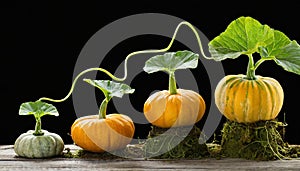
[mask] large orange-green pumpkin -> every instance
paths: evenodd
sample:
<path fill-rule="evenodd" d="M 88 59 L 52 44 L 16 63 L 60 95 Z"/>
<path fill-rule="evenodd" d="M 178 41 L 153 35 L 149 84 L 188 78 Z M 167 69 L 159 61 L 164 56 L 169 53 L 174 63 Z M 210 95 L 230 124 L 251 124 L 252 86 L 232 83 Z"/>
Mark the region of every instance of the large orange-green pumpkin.
<path fill-rule="evenodd" d="M 279 82 L 273 78 L 267 77 L 258 76 L 254 79 L 246 79 L 245 75 L 239 74 L 241 75 L 228 75 L 221 79 L 216 87 L 215 92 L 215 103 L 219 110 L 227 119 L 241 123 L 249 123 L 266 120 L 270 120 L 275 119 L 281 110 L 283 103 L 284 97 L 284 93 L 282 88 Z"/>
<path fill-rule="evenodd" d="M 77 118 L 71 127 L 71 136 L 75 144 L 87 151 L 93 152 L 97 152 L 112 151 L 124 148 L 130 143 L 133 137 L 135 129 L 133 121 L 128 116 L 121 114 L 112 114 L 108 115 L 107 114 L 105 119 L 99 119 L 99 115 L 90 115 Z"/>
<path fill-rule="evenodd" d="M 177 89 L 177 94 L 170 94 L 170 91 L 165 90 L 156 92 L 149 97 L 144 104 L 144 114 L 146 118 L 151 124 L 162 128 L 166 128 L 192 125 L 199 121 L 203 116 L 205 112 L 206 106 L 205 102 L 201 95 L 191 90 L 181 89 Z"/>

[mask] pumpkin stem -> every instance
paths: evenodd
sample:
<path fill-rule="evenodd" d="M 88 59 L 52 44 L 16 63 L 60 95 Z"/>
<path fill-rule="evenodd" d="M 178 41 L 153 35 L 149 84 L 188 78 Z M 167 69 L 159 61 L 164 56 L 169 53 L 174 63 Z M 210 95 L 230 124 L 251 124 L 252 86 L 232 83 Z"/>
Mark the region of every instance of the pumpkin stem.
<path fill-rule="evenodd" d="M 39 117 L 35 117 L 36 120 L 35 131 L 33 134 L 36 136 L 39 136 L 44 134 L 44 133 L 41 128 L 41 118 Z"/>
<path fill-rule="evenodd" d="M 169 93 L 172 94 L 177 94 L 177 89 L 176 84 L 175 73 L 173 72 L 169 72 Z"/>
<path fill-rule="evenodd" d="M 100 106 L 99 113 L 99 119 L 105 119 L 106 117 L 106 115 L 107 105 L 109 101 L 106 97 L 102 102 Z"/>
<path fill-rule="evenodd" d="M 255 80 L 256 78 L 255 73 L 255 69 L 256 69 L 254 65 L 254 62 L 252 54 L 250 54 L 248 55 L 249 59 L 248 65 L 247 69 L 246 78 L 250 80 Z"/>

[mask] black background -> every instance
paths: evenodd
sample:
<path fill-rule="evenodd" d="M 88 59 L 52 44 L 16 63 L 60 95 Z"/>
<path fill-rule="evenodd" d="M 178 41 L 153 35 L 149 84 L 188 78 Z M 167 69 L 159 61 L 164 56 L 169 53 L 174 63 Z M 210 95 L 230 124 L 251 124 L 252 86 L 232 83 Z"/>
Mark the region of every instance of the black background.
<path fill-rule="evenodd" d="M 21 133 L 34 128 L 35 121 L 33 116 L 19 116 L 18 112 L 20 104 L 27 101 L 33 101 L 45 96 L 50 98 L 59 99 L 65 96 L 69 90 L 72 83 L 73 72 L 76 60 L 82 48 L 92 35 L 107 24 L 124 17 L 131 15 L 143 13 L 162 13 L 178 17 L 191 23 L 203 32 L 209 40 L 220 34 L 231 21 L 241 16 L 251 16 L 259 21 L 285 33 L 290 39 L 300 41 L 300 26 L 298 20 L 300 7 L 297 2 L 293 3 L 286 1 L 278 3 L 270 3 L 258 1 L 241 1 L 237 3 L 210 1 L 203 3 L 199 1 L 164 1 L 153 1 L 123 2 L 111 1 L 69 1 L 26 1 L 2 3 L 0 7 L 1 33 L 0 69 L 1 73 L 1 105 L 0 144 L 12 144 Z M 285 140 L 293 144 L 300 144 L 299 123 L 299 93 L 300 76 L 292 73 L 288 73 L 271 61 L 267 61 L 258 68 L 257 74 L 276 78 L 281 84 L 285 93 L 284 105 L 278 117 L 281 121 L 285 120 L 287 124 Z M 165 37 L 148 35 L 133 37 L 115 46 L 100 66 L 112 72 L 120 64 L 113 60 L 115 56 L 125 57 L 131 52 L 146 49 L 161 49 L 169 43 L 170 39 Z M 69 133 L 71 125 L 76 118 L 71 97 L 63 103 L 52 103 L 59 109 L 60 117 L 46 116 L 42 118 L 43 128 L 61 135 L 66 143 L 72 143 Z M 151 91 L 155 89 L 166 89 L 168 77 L 160 74 L 149 75 L 141 73 L 137 76 L 131 84 L 137 92 L 129 96 L 136 110 L 142 111 L 143 104 Z M 246 72 L 247 58 L 239 58 L 235 60 L 226 60 L 222 62 L 226 74 L 238 74 Z M 198 77 L 202 78 L 200 93 L 209 103 L 211 91 L 205 83 L 209 79 L 204 75 Z M 137 131 L 134 138 L 143 137 L 149 132 L 149 125 L 137 125 Z M 171 50 L 178 50 L 186 47 L 176 41 Z M 109 104 L 108 113 L 115 110 L 113 104 Z M 100 101 L 102 97 L 102 93 L 95 90 Z M 199 67 L 194 73 L 205 72 Z M 99 73 L 97 78 L 107 78 Z M 221 122 L 217 131 L 222 127 Z"/>

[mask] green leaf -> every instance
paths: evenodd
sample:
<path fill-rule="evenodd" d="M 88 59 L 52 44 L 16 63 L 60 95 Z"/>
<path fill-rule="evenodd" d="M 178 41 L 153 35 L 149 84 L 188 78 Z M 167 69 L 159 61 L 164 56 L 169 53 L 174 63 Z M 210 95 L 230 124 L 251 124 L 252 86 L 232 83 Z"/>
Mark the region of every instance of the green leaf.
<path fill-rule="evenodd" d="M 21 104 L 19 111 L 19 115 L 30 115 L 32 114 L 36 116 L 34 117 L 41 117 L 45 115 L 51 115 L 58 116 L 59 114 L 55 106 L 52 105 L 41 101 L 37 101 L 35 102 L 26 102 Z"/>
<path fill-rule="evenodd" d="M 264 47 L 262 47 L 260 52 L 259 52 L 262 57 L 276 57 L 278 49 L 279 49 L 291 43 L 291 40 L 283 33 L 277 30 L 274 30 L 274 36 L 273 43 L 270 44 Z"/>
<path fill-rule="evenodd" d="M 192 68 L 196 68 L 198 64 L 199 55 L 194 53 L 190 51 L 185 50 L 183 51 L 173 52 L 169 52 L 162 55 L 157 55 L 152 57 L 148 60 L 147 60 L 145 65 L 143 69 L 144 69 L 145 72 L 150 73 L 156 72 L 158 71 L 175 72 L 175 70 L 182 69 Z"/>
<path fill-rule="evenodd" d="M 299 44 L 295 41 L 293 41 L 291 42 L 285 46 L 275 50 L 271 53 L 275 56 L 275 62 L 282 67 L 287 71 L 292 72 L 298 74 L 300 74 L 300 48 Z"/>
<path fill-rule="evenodd" d="M 84 81 L 98 88 L 104 93 L 105 97 L 109 99 L 112 97 L 118 97 L 120 98 L 125 94 L 133 93 L 136 90 L 134 89 L 133 89 L 129 86 L 125 84 L 121 83 L 113 82 L 115 81 L 105 80 L 98 80 L 84 79 Z"/>
<path fill-rule="evenodd" d="M 218 36 L 208 43 L 208 47 L 209 45 L 209 50 L 214 60 L 219 61 L 229 58 L 234 59 L 238 57 L 243 54 L 251 54 L 255 52 L 259 52 L 259 47 L 263 46 L 264 47 L 269 45 L 273 43 L 274 35 L 274 30 L 267 25 L 263 25 L 256 20 L 250 17 L 240 17 L 229 24 L 226 30 Z"/>
<path fill-rule="evenodd" d="M 281 31 L 275 30 L 266 25 L 262 25 L 256 20 L 250 17 L 240 17 L 229 24 L 229 25 L 225 31 L 215 38 L 209 43 L 209 50 L 214 60 L 219 61 L 229 58 L 234 59 L 238 57 L 243 54 L 247 55 L 252 54 L 256 52 L 260 54 L 261 58 L 260 63 L 256 63 L 258 67 L 262 61 L 269 60 L 274 60 L 278 65 L 282 67 L 287 71 L 295 73 L 300 75 L 300 47 L 296 41 L 292 41 L 283 33 Z"/>

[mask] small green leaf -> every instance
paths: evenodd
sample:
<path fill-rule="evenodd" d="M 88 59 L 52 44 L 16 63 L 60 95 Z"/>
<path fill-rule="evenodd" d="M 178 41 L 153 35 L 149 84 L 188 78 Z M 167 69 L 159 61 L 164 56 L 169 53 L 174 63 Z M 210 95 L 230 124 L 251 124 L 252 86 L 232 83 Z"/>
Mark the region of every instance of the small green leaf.
<path fill-rule="evenodd" d="M 59 114 L 55 106 L 52 105 L 41 101 L 37 101 L 35 102 L 30 102 L 22 103 L 19 110 L 19 115 L 30 115 L 32 114 L 36 116 L 34 117 L 41 117 L 45 115 L 51 115 L 58 116 Z"/>
<path fill-rule="evenodd" d="M 136 90 L 134 89 L 133 89 L 129 86 L 125 84 L 121 83 L 114 82 L 109 80 L 98 80 L 84 79 L 84 81 L 100 89 L 104 94 L 106 98 L 110 99 L 110 98 L 115 96 L 120 98 L 125 94 L 129 94 L 134 92 Z"/>
<path fill-rule="evenodd" d="M 209 45 L 209 50 L 214 60 L 219 61 L 229 58 L 234 59 L 238 57 L 243 54 L 251 54 L 255 52 L 259 52 L 259 47 L 263 46 L 264 47 L 269 45 L 273 43 L 274 35 L 274 30 L 267 25 L 263 25 L 256 20 L 250 17 L 240 17 L 229 24 L 226 30 L 218 36 L 208 43 L 208 47 Z"/>
<path fill-rule="evenodd" d="M 143 69 L 144 69 L 145 72 L 150 73 L 156 72 L 158 71 L 175 72 L 175 70 L 182 69 L 192 68 L 196 68 L 198 64 L 199 55 L 194 53 L 190 51 L 184 50 L 186 51 L 170 52 L 166 53 L 163 55 L 157 55 L 152 57 L 148 60 L 147 60 L 145 65 Z"/>
<path fill-rule="evenodd" d="M 275 62 L 282 67 L 287 71 L 292 72 L 298 74 L 300 74 L 300 48 L 299 44 L 295 41 L 293 41 L 291 42 L 285 46 L 273 51 L 273 53 L 272 53 L 275 57 Z"/>

